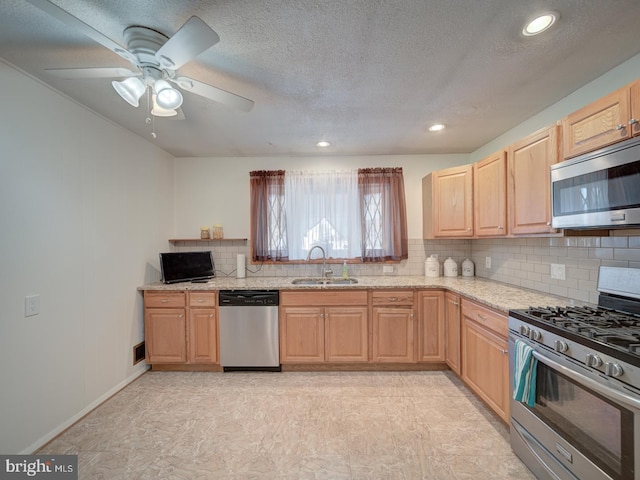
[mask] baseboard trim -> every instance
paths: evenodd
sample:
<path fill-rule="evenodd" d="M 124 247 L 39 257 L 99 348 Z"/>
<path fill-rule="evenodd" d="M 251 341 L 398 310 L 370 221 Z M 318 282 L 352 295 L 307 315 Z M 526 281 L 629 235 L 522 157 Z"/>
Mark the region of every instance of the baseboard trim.
<path fill-rule="evenodd" d="M 100 405 L 131 383 L 149 370 L 149 365 L 143 364 L 130 376 L 121 382 L 91 403 L 75 415 L 70 418 L 48 433 L 40 438 L 23 450 L 17 453 L 23 455 L 28 455 L 36 453 L 40 449 L 52 440 Z"/>

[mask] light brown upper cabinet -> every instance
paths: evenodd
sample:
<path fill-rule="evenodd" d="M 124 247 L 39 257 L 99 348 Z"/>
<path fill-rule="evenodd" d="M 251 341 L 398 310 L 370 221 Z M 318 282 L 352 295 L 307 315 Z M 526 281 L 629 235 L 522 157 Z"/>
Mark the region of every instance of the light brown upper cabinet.
<path fill-rule="evenodd" d="M 563 130 L 563 138 L 564 158 L 568 158 L 597 149 L 640 134 L 640 79 L 623 87 L 567 116 L 562 120 Z"/>
<path fill-rule="evenodd" d="M 473 167 L 473 174 L 474 184 L 473 188 L 474 200 L 474 221 L 475 235 L 479 237 L 492 236 L 505 236 L 507 232 L 507 160 L 505 151 L 500 151 L 475 163 Z"/>
<path fill-rule="evenodd" d="M 632 83 L 630 89 L 631 117 L 628 122 L 631 127 L 631 135 L 634 136 L 640 135 L 640 79 Z"/>
<path fill-rule="evenodd" d="M 550 166 L 559 161 L 559 126 L 554 125 L 538 131 L 511 145 L 508 152 L 508 164 L 509 234 L 514 235 L 547 234 L 557 232 L 551 226 L 550 183 Z"/>
<path fill-rule="evenodd" d="M 423 178 L 422 188 L 423 200 L 423 238 L 441 238 L 472 237 L 474 233 L 473 226 L 473 165 L 465 165 L 432 172 Z"/>

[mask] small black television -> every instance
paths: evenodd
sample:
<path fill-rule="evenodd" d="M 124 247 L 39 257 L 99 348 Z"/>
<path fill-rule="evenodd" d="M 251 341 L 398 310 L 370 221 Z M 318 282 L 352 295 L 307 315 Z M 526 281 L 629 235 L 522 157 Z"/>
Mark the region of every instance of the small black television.
<path fill-rule="evenodd" d="M 162 282 L 166 284 L 188 281 L 209 279 L 215 277 L 215 271 L 214 262 L 210 251 L 203 251 L 201 252 L 180 252 L 160 253 L 160 262 L 162 277 Z"/>

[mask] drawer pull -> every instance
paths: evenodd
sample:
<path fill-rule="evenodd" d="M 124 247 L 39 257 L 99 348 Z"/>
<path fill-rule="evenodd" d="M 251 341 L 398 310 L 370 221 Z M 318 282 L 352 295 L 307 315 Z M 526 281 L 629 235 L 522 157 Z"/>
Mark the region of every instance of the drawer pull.
<path fill-rule="evenodd" d="M 197 300 L 200 304 L 201 303 L 205 302 L 205 300 L 201 298 Z"/>
<path fill-rule="evenodd" d="M 165 298 L 163 299 L 161 299 L 161 303 L 167 303 L 169 300 Z"/>
<path fill-rule="evenodd" d="M 477 314 L 479 319 L 483 321 L 487 321 L 487 317 L 480 313 Z"/>
<path fill-rule="evenodd" d="M 397 301 L 399 299 L 396 297 L 388 297 L 388 301 L 393 302 Z"/>

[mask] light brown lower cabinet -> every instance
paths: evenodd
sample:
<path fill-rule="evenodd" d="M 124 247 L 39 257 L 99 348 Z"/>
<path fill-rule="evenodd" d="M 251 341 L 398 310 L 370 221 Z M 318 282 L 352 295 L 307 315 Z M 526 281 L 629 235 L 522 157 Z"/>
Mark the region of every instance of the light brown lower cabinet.
<path fill-rule="evenodd" d="M 456 375 L 461 375 L 461 354 L 460 350 L 461 344 L 461 299 L 459 295 L 451 292 L 446 292 L 445 295 L 445 342 L 445 360 L 447 364 Z"/>
<path fill-rule="evenodd" d="M 145 324 L 145 335 L 146 361 L 150 364 L 218 364 L 218 328 L 215 292 L 159 292 L 147 291 L 144 296 L 145 308 L 144 314 Z"/>
<path fill-rule="evenodd" d="M 413 290 L 373 290 L 371 295 L 372 311 L 372 362 L 377 363 L 415 363 L 415 335 L 414 294 Z"/>
<path fill-rule="evenodd" d="M 488 404 L 505 422 L 509 423 L 509 390 L 507 324 L 507 318 L 501 314 L 463 298 L 462 303 L 462 354 L 461 358 L 462 378 L 472 390 Z"/>
<path fill-rule="evenodd" d="M 215 364 L 219 363 L 218 340 L 218 331 L 219 327 L 217 313 L 217 296 L 216 292 L 189 292 L 189 319 L 187 343 L 188 347 L 188 363 L 194 363 Z"/>
<path fill-rule="evenodd" d="M 373 307 L 373 337 L 372 360 L 376 363 L 411 363 L 415 362 L 414 350 L 414 315 L 413 308 L 403 307 Z"/>
<path fill-rule="evenodd" d="M 419 314 L 418 331 L 418 362 L 441 362 L 445 361 L 445 295 L 444 291 L 420 291 L 418 294 Z"/>
<path fill-rule="evenodd" d="M 280 359 L 282 364 L 293 363 L 350 363 L 369 362 L 369 336 L 367 298 L 367 291 L 291 292 L 281 292 L 280 301 Z"/>

